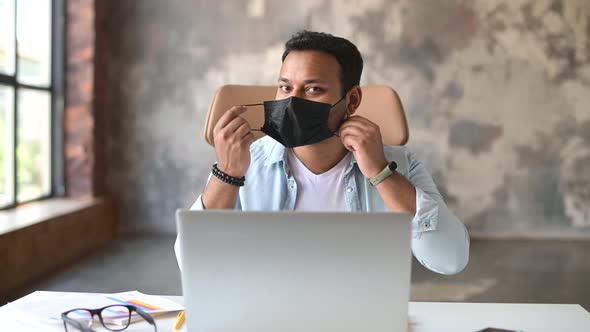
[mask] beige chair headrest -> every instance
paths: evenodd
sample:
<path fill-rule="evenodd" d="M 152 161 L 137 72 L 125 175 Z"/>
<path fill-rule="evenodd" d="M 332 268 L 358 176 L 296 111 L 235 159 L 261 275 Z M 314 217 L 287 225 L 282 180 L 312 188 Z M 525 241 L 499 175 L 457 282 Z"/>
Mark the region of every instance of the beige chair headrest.
<path fill-rule="evenodd" d="M 402 104 L 396 92 L 388 86 L 361 86 L 363 96 L 361 103 L 355 114 L 362 116 L 379 125 L 384 143 L 390 145 L 405 145 L 409 137 L 409 133 L 406 119 Z M 255 104 L 275 99 L 277 86 L 256 86 L 234 85 L 225 85 L 217 90 L 210 104 L 204 130 L 204 138 L 210 145 L 214 145 L 213 128 L 224 112 L 237 105 Z M 252 128 L 260 129 L 264 122 L 264 106 L 252 106 L 242 115 L 249 123 Z M 254 134 L 257 139 L 265 135 L 261 132 L 255 131 Z"/>

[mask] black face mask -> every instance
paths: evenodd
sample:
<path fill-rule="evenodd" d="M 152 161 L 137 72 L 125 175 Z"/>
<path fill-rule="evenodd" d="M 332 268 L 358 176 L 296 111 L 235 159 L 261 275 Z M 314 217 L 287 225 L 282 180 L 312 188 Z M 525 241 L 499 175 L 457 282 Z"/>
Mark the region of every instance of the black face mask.
<path fill-rule="evenodd" d="M 334 135 L 336 133 L 330 129 L 328 125 L 328 120 L 331 109 L 344 99 L 343 97 L 333 105 L 325 103 L 317 102 L 295 97 L 291 97 L 284 99 L 264 102 L 265 121 L 263 126 L 260 130 L 288 148 L 296 147 L 318 143 Z M 244 105 L 247 106 L 255 106 L 253 105 Z"/>

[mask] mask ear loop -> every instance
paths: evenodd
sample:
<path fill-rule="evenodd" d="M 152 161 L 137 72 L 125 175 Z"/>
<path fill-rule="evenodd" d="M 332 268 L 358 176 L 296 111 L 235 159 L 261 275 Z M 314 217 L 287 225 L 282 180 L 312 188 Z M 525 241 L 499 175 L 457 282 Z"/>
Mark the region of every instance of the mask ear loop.
<path fill-rule="evenodd" d="M 265 104 L 261 103 L 256 103 L 258 104 L 249 104 L 239 105 L 242 106 L 247 107 L 258 106 L 262 106 Z M 262 131 L 262 127 L 261 129 L 250 129 L 250 131 L 257 131 L 261 132 Z"/>
<path fill-rule="evenodd" d="M 330 107 L 332 108 L 336 106 L 338 104 L 343 100 L 345 99 L 346 95 L 346 93 L 343 97 Z M 332 132 L 332 134 L 337 137 L 340 137 L 340 134 L 339 136 L 338 131 L 336 131 Z M 339 128 L 342 123 L 344 122 L 347 117 L 346 117 L 339 123 L 341 124 L 337 127 Z"/>
<path fill-rule="evenodd" d="M 345 94 L 343 97 L 334 104 L 333 105 L 332 104 L 330 108 L 333 108 L 334 107 L 342 101 L 346 96 Z"/>

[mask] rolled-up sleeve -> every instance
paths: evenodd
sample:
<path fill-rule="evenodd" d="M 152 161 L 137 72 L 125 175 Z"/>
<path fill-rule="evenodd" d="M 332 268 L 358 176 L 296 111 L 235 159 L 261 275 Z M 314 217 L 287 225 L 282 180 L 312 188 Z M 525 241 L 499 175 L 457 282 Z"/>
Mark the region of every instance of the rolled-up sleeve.
<path fill-rule="evenodd" d="M 177 236 L 174 246 L 174 249 L 177 261 L 178 264 L 180 269 L 182 269 L 182 259 L 180 250 L 180 246 L 179 237 Z M 191 207 L 190 209 L 193 210 L 205 210 L 204 206 L 202 202 L 201 195 L 199 195 L 199 196 Z"/>
<path fill-rule="evenodd" d="M 469 258 L 469 250 L 470 242 L 467 230 L 462 222 L 450 212 L 430 175 L 421 162 L 414 158 L 412 154 L 408 151 L 406 155 L 409 163 L 409 180 L 416 189 L 416 213 L 412 221 L 412 251 L 417 260 L 428 269 L 438 273 L 449 275 L 461 272 L 467 265 Z"/>
<path fill-rule="evenodd" d="M 439 211 L 438 213 L 439 206 L 439 202 L 420 188 L 415 184 L 414 184 L 416 191 L 416 213 L 412 221 L 412 232 L 419 232 L 435 230 L 437 226 Z"/>

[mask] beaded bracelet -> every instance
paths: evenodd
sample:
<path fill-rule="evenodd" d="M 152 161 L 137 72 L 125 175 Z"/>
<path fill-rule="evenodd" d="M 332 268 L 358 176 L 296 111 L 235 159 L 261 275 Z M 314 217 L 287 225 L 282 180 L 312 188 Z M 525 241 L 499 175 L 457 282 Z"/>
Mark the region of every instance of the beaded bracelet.
<path fill-rule="evenodd" d="M 222 171 L 217 167 L 217 163 L 215 163 L 212 168 L 212 174 L 217 178 L 222 181 L 231 185 L 237 186 L 239 187 L 244 186 L 245 182 L 245 177 L 243 176 L 240 178 L 234 177 L 227 174 Z"/>

